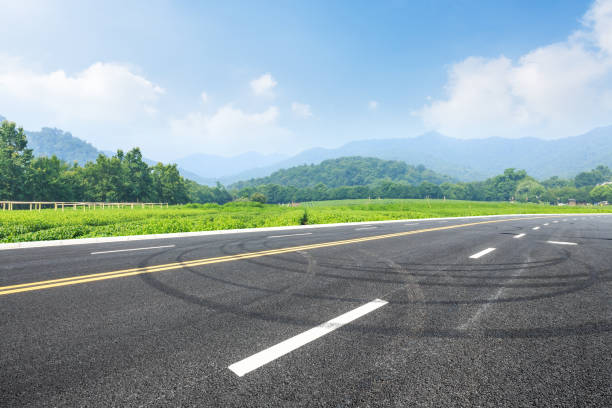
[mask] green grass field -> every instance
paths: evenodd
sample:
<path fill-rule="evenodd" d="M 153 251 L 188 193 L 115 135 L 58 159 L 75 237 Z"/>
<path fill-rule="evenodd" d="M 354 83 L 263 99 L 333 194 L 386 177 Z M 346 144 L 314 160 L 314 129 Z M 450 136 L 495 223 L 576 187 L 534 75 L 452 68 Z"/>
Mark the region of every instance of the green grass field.
<path fill-rule="evenodd" d="M 276 205 L 239 202 L 222 205 L 210 204 L 200 205 L 192 204 L 167 208 L 136 209 L 74 210 L 56 211 L 52 210 L 32 211 L 0 211 L 0 243 L 79 238 L 197 231 L 311 224 L 422 218 L 505 214 L 550 213 L 587 213 L 612 212 L 612 207 L 559 207 L 546 205 L 497 202 L 478 202 L 442 200 L 369 200 L 365 199 L 303 203 L 300 207 L 285 207 Z"/>

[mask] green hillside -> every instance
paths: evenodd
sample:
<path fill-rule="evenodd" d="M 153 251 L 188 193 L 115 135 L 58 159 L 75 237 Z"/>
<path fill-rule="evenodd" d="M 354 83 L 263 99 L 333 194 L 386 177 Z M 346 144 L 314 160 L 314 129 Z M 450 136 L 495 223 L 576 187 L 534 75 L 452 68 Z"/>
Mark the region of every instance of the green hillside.
<path fill-rule="evenodd" d="M 89 161 L 95 161 L 97 157 L 101 152 L 90 144 L 74 136 L 70 132 L 65 132 L 60 129 L 44 127 L 39 131 L 26 131 L 28 139 L 28 146 L 32 149 L 35 156 L 39 157 L 43 156 L 50 157 L 54 155 L 60 159 L 70 163 L 75 161 L 82 165 Z"/>
<path fill-rule="evenodd" d="M 395 161 L 366 157 L 344 157 L 335 159 L 326 160 L 318 164 L 304 165 L 279 170 L 266 177 L 253 179 L 236 183 L 230 187 L 240 189 L 247 187 L 253 187 L 268 184 L 275 184 L 285 186 L 291 186 L 299 188 L 313 187 L 319 184 L 323 184 L 331 189 L 342 186 L 360 186 L 369 185 L 384 180 L 399 182 L 414 185 L 418 185 L 424 182 L 439 184 L 452 181 L 450 177 L 442 175 L 427 169 L 422 165 L 416 166 L 409 165 L 401 161 Z"/>

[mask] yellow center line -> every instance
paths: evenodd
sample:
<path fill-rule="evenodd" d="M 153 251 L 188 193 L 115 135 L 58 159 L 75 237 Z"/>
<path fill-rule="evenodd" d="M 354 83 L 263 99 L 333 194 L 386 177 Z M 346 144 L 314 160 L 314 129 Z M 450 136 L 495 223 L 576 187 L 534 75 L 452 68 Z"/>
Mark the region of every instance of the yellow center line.
<path fill-rule="evenodd" d="M 520 220 L 527 220 L 556 217 L 561 215 L 548 215 L 524 218 L 516 218 L 484 221 L 438 227 L 372 236 L 313 244 L 247 253 L 179 262 L 143 267 L 69 277 L 0 287 L 0 296 L 5 295 L 71 285 L 150 273 L 174 270 L 210 264 L 227 262 L 306 250 L 335 246 L 413 235 L 427 232 L 447 230 L 485 224 L 497 223 Z"/>

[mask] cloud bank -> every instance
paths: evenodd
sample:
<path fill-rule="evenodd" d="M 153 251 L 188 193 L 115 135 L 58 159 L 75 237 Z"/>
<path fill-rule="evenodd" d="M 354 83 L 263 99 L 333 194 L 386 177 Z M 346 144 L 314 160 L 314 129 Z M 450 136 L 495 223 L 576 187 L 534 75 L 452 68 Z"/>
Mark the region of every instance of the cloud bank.
<path fill-rule="evenodd" d="M 36 72 L 24 66 L 19 59 L 11 58 L 0 58 L 3 61 L 0 66 L 0 106 L 8 110 L 4 115 L 19 114 L 13 111 L 23 110 L 30 116 L 41 118 L 49 123 L 66 122 L 70 119 L 77 118 L 82 121 L 99 121 L 128 122 L 140 117 L 153 115 L 157 112 L 156 104 L 159 98 L 164 92 L 162 88 L 132 71 L 128 65 L 97 62 L 80 72 L 70 75 L 62 70 L 46 73 Z"/>
<path fill-rule="evenodd" d="M 472 138 L 493 136 L 514 137 L 533 136 L 545 138 L 557 138 L 585 132 L 595 127 L 612 124 L 612 0 L 597 0 L 582 18 L 582 28 L 568 37 L 566 41 L 548 45 L 535 49 L 514 61 L 502 56 L 497 58 L 471 57 L 453 65 L 449 71 L 445 98 L 429 102 L 415 114 L 421 117 L 427 127 L 455 137 Z"/>
<path fill-rule="evenodd" d="M 174 139 L 183 141 L 185 146 L 192 146 L 196 151 L 220 153 L 230 155 L 251 150 L 263 151 L 262 147 L 286 145 L 290 139 L 291 133 L 278 124 L 279 110 L 276 106 L 271 106 L 260 112 L 250 113 L 235 107 L 231 103 L 223 106 L 211 115 L 200 112 L 191 113 L 181 118 L 170 120 L 170 131 Z"/>

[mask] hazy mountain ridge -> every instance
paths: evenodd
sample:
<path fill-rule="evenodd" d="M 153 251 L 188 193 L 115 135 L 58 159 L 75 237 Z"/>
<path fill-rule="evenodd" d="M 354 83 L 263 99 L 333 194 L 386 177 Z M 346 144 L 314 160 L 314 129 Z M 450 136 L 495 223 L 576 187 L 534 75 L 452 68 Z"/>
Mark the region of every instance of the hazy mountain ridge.
<path fill-rule="evenodd" d="M 483 139 L 473 139 L 465 140 L 448 137 L 435 132 L 430 132 L 414 138 L 390 139 L 378 139 L 354 141 L 335 149 L 315 148 L 306 150 L 290 158 L 266 167 L 252 170 L 250 177 L 256 177 L 282 169 L 304 164 L 317 164 L 326 159 L 355 156 L 377 157 L 386 160 L 401 160 L 411 164 L 422 164 L 436 172 L 449 175 L 462 181 L 482 180 L 500 173 L 507 168 L 525 169 L 529 174 L 538 179 L 544 179 L 554 176 L 571 177 L 583 171 L 587 171 L 601 164 L 612 167 L 612 126 L 595 129 L 582 135 L 553 140 L 545 140 L 534 138 L 505 139 L 496 137 Z"/>
<path fill-rule="evenodd" d="M 69 132 L 65 132 L 56 128 L 51 128 L 44 127 L 39 132 L 31 131 L 25 131 L 28 139 L 28 147 L 32 149 L 35 156 L 56 156 L 60 159 L 69 163 L 77 162 L 82 165 L 89 161 L 95 161 L 97 157 L 101 152 L 92 145 L 74 136 Z"/>
<path fill-rule="evenodd" d="M 264 154 L 256 152 L 247 152 L 235 156 L 227 157 L 209 154 L 199 153 L 189 155 L 174 161 L 181 167 L 191 172 L 199 174 L 204 178 L 215 180 L 236 174 L 240 174 L 251 171 L 255 168 L 268 166 L 271 163 L 275 163 L 287 158 L 287 156 L 279 154 Z"/>
<path fill-rule="evenodd" d="M 276 171 L 306 164 L 318 164 L 325 160 L 352 156 L 373 157 L 385 160 L 400 160 L 412 165 L 422 164 L 429 169 L 441 174 L 447 174 L 460 181 L 482 180 L 500 173 L 507 168 L 525 169 L 532 176 L 541 180 L 554 176 L 571 177 L 583 171 L 587 171 L 601 164 L 612 167 L 612 126 L 596 128 L 582 135 L 553 140 L 530 138 L 507 139 L 498 137 L 462 140 L 431 132 L 411 138 L 371 139 L 353 141 L 336 148 L 311 148 L 290 157 L 250 152 L 231 157 L 226 157 L 209 154 L 194 154 L 175 160 L 184 176 L 203 184 L 213 185 L 218 181 L 226 185 L 240 181 L 269 176 Z M 94 160 L 100 152 L 96 148 L 80 139 L 58 129 L 43 128 L 40 132 L 27 132 L 35 155 L 49 155 L 54 154 L 68 162 Z"/>

